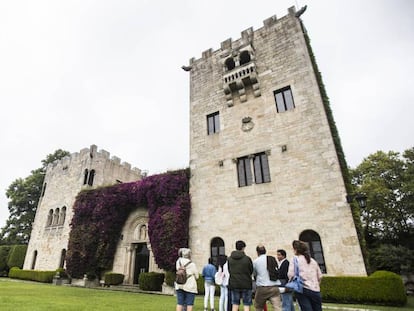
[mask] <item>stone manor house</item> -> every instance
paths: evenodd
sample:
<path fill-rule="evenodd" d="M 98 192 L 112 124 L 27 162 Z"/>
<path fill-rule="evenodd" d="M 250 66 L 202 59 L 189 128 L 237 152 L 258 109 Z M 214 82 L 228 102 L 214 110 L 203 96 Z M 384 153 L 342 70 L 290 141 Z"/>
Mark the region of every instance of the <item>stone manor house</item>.
<path fill-rule="evenodd" d="M 350 205 L 347 203 L 342 151 L 328 104 L 324 102 L 323 86 L 320 81 L 307 36 L 298 13 L 293 6 L 283 18 L 269 17 L 260 29 L 247 28 L 236 41 L 229 39 L 222 42 L 218 50 L 205 50 L 199 59 L 192 58 L 183 68 L 190 77 L 190 193 L 191 197 L 190 246 L 193 252 L 193 261 L 201 268 L 211 256 L 215 261 L 220 254 L 229 255 L 234 248 L 235 241 L 241 239 L 247 243 L 246 253 L 255 259 L 255 248 L 258 243 L 264 243 L 271 254 L 279 248 L 287 249 L 289 259 L 293 256 L 291 242 L 297 238 L 309 243 L 312 256 L 317 260 L 323 272 L 332 275 L 367 275 Z M 93 145 L 49 166 L 46 173 L 43 192 L 39 204 L 23 269 L 50 270 L 65 266 L 65 259 L 75 198 L 80 190 L 122 182 L 135 181 L 143 178 L 141 171 L 102 150 Z M 113 271 L 124 274 L 127 285 L 137 283 L 139 273 L 145 271 L 159 271 L 152 254 L 147 231 L 148 216 L 145 207 L 140 207 L 130 215 L 124 226 L 114 259 Z"/>

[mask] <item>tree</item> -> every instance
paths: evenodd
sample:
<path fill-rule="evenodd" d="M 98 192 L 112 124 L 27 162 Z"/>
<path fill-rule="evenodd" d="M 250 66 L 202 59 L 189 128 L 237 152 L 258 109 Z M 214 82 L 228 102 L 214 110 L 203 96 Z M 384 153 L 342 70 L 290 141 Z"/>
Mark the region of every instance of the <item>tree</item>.
<path fill-rule="evenodd" d="M 31 171 L 31 175 L 23 179 L 19 178 L 12 182 L 6 192 L 6 197 L 11 200 L 8 202 L 9 216 L 5 227 L 2 228 L 0 232 L 0 244 L 10 245 L 13 244 L 27 244 L 29 240 L 33 223 L 42 189 L 46 169 L 48 164 L 60 159 L 71 154 L 67 151 L 59 149 L 52 154 L 47 155 L 45 159 L 41 161 L 42 167 Z"/>
<path fill-rule="evenodd" d="M 355 169 L 351 170 L 352 180 L 358 192 L 362 192 L 366 194 L 368 198 L 368 206 L 361 211 L 361 216 L 368 248 L 372 249 L 381 244 L 399 245 L 413 249 L 414 227 L 414 202 L 413 198 L 414 184 L 414 147 L 405 151 L 402 156 L 397 152 L 391 151 L 387 153 L 380 151 L 370 155 Z"/>

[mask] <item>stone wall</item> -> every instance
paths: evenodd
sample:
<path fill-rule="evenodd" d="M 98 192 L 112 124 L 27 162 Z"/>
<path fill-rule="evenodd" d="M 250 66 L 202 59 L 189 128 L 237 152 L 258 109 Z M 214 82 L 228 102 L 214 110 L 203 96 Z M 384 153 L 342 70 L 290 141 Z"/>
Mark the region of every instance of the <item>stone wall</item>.
<path fill-rule="evenodd" d="M 32 269 L 35 260 L 34 269 L 41 270 L 53 270 L 60 267 L 62 256 L 62 252 L 67 250 L 70 229 L 69 225 L 73 216 L 73 212 L 72 208 L 76 197 L 79 192 L 84 189 L 92 189 L 101 186 L 105 186 L 112 185 L 119 182 L 126 182 L 138 180 L 142 178 L 140 169 L 132 168 L 130 164 L 125 162 L 121 163 L 120 159 L 116 157 L 110 157 L 110 153 L 104 150 L 98 151 L 97 146 L 93 145 L 89 148 L 82 149 L 79 153 L 74 153 L 67 157 L 55 162 L 47 167 L 44 183 L 44 194 L 40 199 L 36 214 L 25 260 L 24 269 Z M 85 169 L 89 172 L 95 171 L 92 186 L 85 184 Z M 49 219 L 51 211 L 55 214 L 58 209 L 60 216 L 60 220 Z M 65 208 L 66 212 L 62 213 Z"/>
<path fill-rule="evenodd" d="M 263 242 L 270 253 L 275 254 L 277 248 L 283 248 L 292 256 L 291 242 L 305 230 L 312 230 L 318 233 L 321 239 L 328 275 L 366 275 L 365 268 L 350 208 L 345 199 L 346 192 L 333 141 L 299 20 L 295 15 L 295 10 L 291 8 L 288 15 L 278 19 L 274 16 L 266 20 L 263 27 L 255 31 L 251 28 L 242 32 L 241 38 L 235 41 L 229 39 L 223 42 L 219 50 L 206 50 L 200 59 L 190 59 L 190 156 L 192 212 L 190 222 L 190 246 L 193 252 L 193 260 L 200 265 L 206 263 L 210 253 L 210 241 L 217 236 L 224 240 L 227 256 L 232 251 L 236 240 L 241 239 L 247 243 L 246 251 L 252 258 L 256 257 L 255 248 L 258 243 Z M 237 158 L 266 151 L 270 168 L 271 182 L 242 187 L 238 187 Z M 292 92 L 295 108 L 281 113 L 276 110 L 274 91 L 289 86 Z M 207 115 L 219 112 L 220 129 L 218 133 L 207 135 Z M 251 61 L 243 65 L 237 64 L 244 50 L 251 55 Z M 228 70 L 225 63 L 230 56 L 236 60 L 236 69 Z"/>

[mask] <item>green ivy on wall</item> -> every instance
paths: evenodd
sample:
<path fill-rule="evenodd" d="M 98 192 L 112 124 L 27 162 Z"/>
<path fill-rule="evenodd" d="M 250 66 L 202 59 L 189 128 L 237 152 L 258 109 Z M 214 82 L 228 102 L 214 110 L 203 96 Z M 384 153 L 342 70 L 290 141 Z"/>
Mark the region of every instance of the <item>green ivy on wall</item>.
<path fill-rule="evenodd" d="M 320 71 L 319 71 L 313 51 L 310 43 L 310 39 L 304 26 L 302 22 L 300 22 L 309 54 L 321 96 L 324 108 L 327 118 L 337 155 L 345 186 L 347 193 L 353 193 L 351 181 L 347 163 L 340 139 L 339 135 L 330 105 L 329 98 L 327 95 Z M 353 218 L 364 259 L 365 265 L 368 268 L 367 257 L 368 259 L 365 240 L 362 231 L 362 227 L 359 208 L 353 203 L 351 205 L 351 210 Z"/>

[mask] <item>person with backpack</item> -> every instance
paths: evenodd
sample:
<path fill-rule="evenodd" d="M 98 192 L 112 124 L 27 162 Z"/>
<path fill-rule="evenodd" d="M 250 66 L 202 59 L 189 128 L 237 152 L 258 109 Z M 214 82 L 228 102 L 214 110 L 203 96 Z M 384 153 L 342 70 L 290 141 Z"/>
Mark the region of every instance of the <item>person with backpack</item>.
<path fill-rule="evenodd" d="M 210 305 L 211 311 L 214 311 L 214 306 L 215 284 L 215 275 L 217 271 L 215 266 L 212 264 L 212 260 L 210 257 L 207 264 L 203 267 L 202 274 L 204 281 L 205 294 L 204 299 L 204 311 L 208 311 L 208 303 L 210 299 Z"/>
<path fill-rule="evenodd" d="M 191 261 L 191 250 L 188 248 L 180 248 L 178 253 L 179 257 L 176 262 L 176 279 L 175 286 L 177 301 L 176 311 L 183 311 L 183 306 L 186 306 L 186 311 L 192 311 L 196 294 L 198 293 L 197 288 L 197 280 L 199 276 L 198 270 L 194 262 Z"/>
<path fill-rule="evenodd" d="M 259 311 L 263 311 L 265 308 L 268 299 L 271 303 L 274 311 L 281 311 L 281 304 L 279 288 L 280 282 L 278 279 L 278 266 L 276 260 L 273 256 L 266 256 L 266 249 L 264 245 L 260 244 L 256 247 L 256 251 L 258 256 L 253 262 L 254 276 L 256 281 L 255 306 L 255 310 Z"/>
<path fill-rule="evenodd" d="M 229 283 L 229 274 L 227 262 L 227 256 L 225 255 L 220 255 L 218 259 L 218 272 L 216 272 L 220 275 L 220 279 L 218 283 L 216 280 L 216 284 L 220 286 L 219 310 L 220 311 L 231 311 L 231 304 L 229 308 L 229 300 L 232 301 L 229 298 L 228 281 Z"/>

